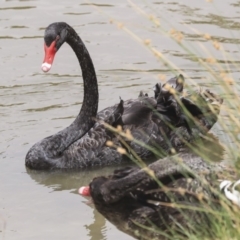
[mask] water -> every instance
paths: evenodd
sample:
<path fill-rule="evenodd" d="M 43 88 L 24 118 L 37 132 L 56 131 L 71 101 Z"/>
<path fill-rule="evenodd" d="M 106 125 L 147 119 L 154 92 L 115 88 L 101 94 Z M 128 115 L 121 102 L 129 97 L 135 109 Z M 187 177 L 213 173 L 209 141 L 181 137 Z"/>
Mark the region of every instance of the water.
<path fill-rule="evenodd" d="M 26 152 L 37 141 L 60 130 L 70 124 L 78 112 L 82 102 L 83 91 L 79 67 L 75 56 L 69 46 L 64 45 L 57 54 L 51 72 L 43 75 L 40 68 L 43 58 L 43 40 L 44 28 L 54 21 L 65 21 L 75 28 L 85 43 L 92 57 L 98 77 L 100 93 L 100 103 L 99 110 L 119 101 L 119 95 L 124 99 L 135 98 L 141 89 L 152 94 L 152 87 L 159 79 L 158 74 L 166 74 L 168 78 L 173 76 L 168 67 L 163 65 L 146 47 L 138 42 L 123 29 L 121 23 L 142 39 L 150 39 L 153 46 L 163 53 L 172 62 L 200 85 L 211 87 L 215 91 L 219 91 L 217 83 L 210 78 L 209 73 L 194 60 L 172 40 L 162 34 L 156 26 L 127 1 L 95 0 L 93 6 L 86 1 L 62 0 L 57 1 L 31 0 L 7 1 L 0 0 L 0 50 L 1 56 L 0 67 L 1 71 L 0 94 L 1 98 L 0 107 L 1 124 L 0 129 L 0 239 L 14 240 L 41 239 L 90 239 L 94 240 L 109 239 L 133 239 L 120 232 L 93 209 L 86 199 L 77 194 L 77 190 L 80 186 L 88 184 L 93 177 L 111 172 L 114 168 L 105 168 L 86 171 L 75 171 L 37 172 L 26 169 L 24 163 Z M 235 65 L 235 61 L 224 62 L 224 55 L 218 51 L 197 32 L 208 33 L 220 42 L 229 55 L 238 60 L 239 54 L 239 20 L 240 1 L 229 0 L 212 2 L 180 0 L 180 1 L 157 0 L 145 1 L 137 0 L 133 2 L 146 12 L 160 18 L 161 27 L 167 30 L 174 28 L 182 31 L 186 45 L 200 57 L 207 57 L 199 44 L 204 44 L 216 59 L 220 60 L 222 67 L 230 70 L 233 77 L 238 80 L 239 70 Z M 212 131 L 221 139 L 223 135 L 217 124 Z M 111 23 L 113 19 L 117 20 L 120 24 Z"/>

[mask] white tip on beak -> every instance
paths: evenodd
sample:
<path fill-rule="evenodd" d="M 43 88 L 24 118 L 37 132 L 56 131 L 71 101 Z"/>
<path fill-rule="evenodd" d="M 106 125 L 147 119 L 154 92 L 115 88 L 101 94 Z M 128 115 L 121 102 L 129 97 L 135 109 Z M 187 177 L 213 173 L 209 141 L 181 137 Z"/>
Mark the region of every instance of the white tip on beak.
<path fill-rule="evenodd" d="M 90 191 L 89 186 L 82 186 L 84 187 L 80 187 L 78 191 L 79 194 L 85 196 L 90 196 Z"/>
<path fill-rule="evenodd" d="M 51 64 L 44 62 L 41 67 L 42 69 L 42 71 L 47 72 L 51 69 Z"/>

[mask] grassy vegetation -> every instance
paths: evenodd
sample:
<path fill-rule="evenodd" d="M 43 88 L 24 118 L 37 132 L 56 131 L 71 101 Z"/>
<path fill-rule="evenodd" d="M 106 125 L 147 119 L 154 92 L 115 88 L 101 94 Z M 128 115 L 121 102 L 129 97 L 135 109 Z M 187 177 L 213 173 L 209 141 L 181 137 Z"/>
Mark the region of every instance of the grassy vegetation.
<path fill-rule="evenodd" d="M 190 29 L 204 41 L 198 42 L 198 48 L 191 46 L 191 49 L 188 42 L 185 39 L 184 33 L 173 28 L 169 29 L 164 29 L 161 25 L 161 21 L 167 20 L 155 18 L 154 9 L 152 14 L 147 13 L 131 0 L 127 0 L 134 10 L 150 21 L 160 33 L 158 34 L 167 36 L 173 41 L 177 43 L 179 47 L 188 55 L 191 60 L 198 63 L 200 67 L 205 69 L 211 77 L 213 81 L 217 83 L 217 88 L 222 96 L 232 96 L 229 98 L 224 98 L 224 102 L 221 108 L 221 113 L 218 119 L 218 123 L 223 131 L 224 138 L 219 141 L 219 145 L 223 147 L 224 151 L 224 156 L 223 158 L 236 173 L 239 177 L 240 167 L 240 152 L 237 150 L 240 149 L 240 143 L 239 139 L 240 133 L 240 103 L 239 94 L 237 90 L 237 83 L 231 75 L 231 71 L 229 65 L 233 65 L 236 69 L 240 68 L 236 60 L 232 58 L 217 39 L 209 33 L 201 32 L 196 29 Z M 202 239 L 217 239 L 221 240 L 234 239 L 240 239 L 240 224 L 239 207 L 233 204 L 220 194 L 217 188 L 212 188 L 211 191 L 215 192 L 220 198 L 218 203 L 221 207 L 215 208 L 212 202 L 203 200 L 201 207 L 196 211 L 204 212 L 208 215 L 208 220 L 199 220 L 198 227 L 192 228 L 192 222 L 189 222 L 187 227 L 179 226 L 176 231 L 171 228 L 171 234 L 161 233 L 168 239 L 187 239 L 197 240 Z M 169 68 L 169 74 L 174 75 L 183 74 L 191 85 L 196 85 L 193 79 L 180 69 L 173 62 L 169 61 L 165 55 L 151 44 L 151 39 L 142 39 L 132 30 L 115 19 L 111 18 L 111 23 L 116 24 L 119 29 L 126 32 L 136 41 L 146 48 L 162 63 Z M 217 162 L 222 160 L 222 153 L 219 153 L 217 149 L 213 151 L 210 145 L 203 142 L 202 146 L 199 142 L 197 144 L 189 145 L 191 149 L 202 157 L 205 161 L 210 162 L 214 161 Z M 123 132 L 121 128 L 114 129 L 109 126 L 106 126 L 120 135 L 124 145 L 128 144 L 123 139 L 134 140 L 130 132 Z M 221 53 L 224 61 L 216 59 L 206 46 L 210 42 L 214 48 Z M 142 167 L 147 167 L 136 154 L 132 153 L 129 157 L 133 159 L 136 163 Z M 158 77 L 160 81 L 165 81 L 168 77 L 162 74 Z M 128 154 L 124 149 L 118 148 L 118 151 L 123 154 Z M 225 178 L 231 177 L 227 169 Z M 199 50 L 206 57 L 199 57 Z M 148 173 L 154 178 L 154 174 L 149 169 Z M 153 227 L 152 231 L 162 231 Z M 209 141 L 218 141 L 217 138 L 213 138 Z M 110 141 L 108 145 L 114 147 Z M 200 178 L 199 181 L 206 181 Z M 181 209 L 184 206 L 177 206 Z M 156 150 L 149 147 L 152 151 Z M 143 143 L 137 142 L 141 145 Z M 187 87 L 191 90 L 190 86 Z"/>

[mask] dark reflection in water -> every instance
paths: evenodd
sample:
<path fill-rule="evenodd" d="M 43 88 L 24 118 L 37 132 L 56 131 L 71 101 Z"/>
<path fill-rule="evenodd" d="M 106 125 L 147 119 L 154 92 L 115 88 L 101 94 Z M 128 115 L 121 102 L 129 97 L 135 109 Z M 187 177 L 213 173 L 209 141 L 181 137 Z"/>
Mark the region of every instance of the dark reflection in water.
<path fill-rule="evenodd" d="M 75 170 L 68 169 L 66 170 L 59 170 L 49 171 L 33 170 L 26 168 L 26 171 L 33 180 L 39 184 L 50 188 L 54 191 L 72 190 L 72 193 L 76 193 L 77 195 L 77 191 L 80 186 L 84 186 L 89 184 L 92 179 L 100 175 L 108 175 L 112 173 L 112 171 L 121 166 L 106 166 L 104 167 L 95 167 L 91 169 Z M 133 165 L 131 164 L 125 164 L 125 167 L 126 166 Z"/>
<path fill-rule="evenodd" d="M 106 234 L 106 225 L 105 227 L 106 222 L 105 218 L 102 215 L 98 214 L 97 210 L 94 209 L 93 211 L 94 217 L 94 221 L 93 223 L 89 225 L 85 225 L 86 230 L 88 231 L 88 235 L 90 240 L 103 240 L 107 239 Z"/>
<path fill-rule="evenodd" d="M 110 175 L 118 166 L 107 166 L 103 168 L 98 167 L 93 169 L 81 170 L 66 170 L 42 171 L 31 170 L 26 167 L 26 171 L 29 175 L 36 183 L 44 186 L 49 188 L 54 191 L 70 190 L 71 193 L 78 194 L 79 187 L 88 185 L 94 177 L 102 175 Z M 87 199 L 83 203 L 93 209 L 93 222 L 90 224 L 84 226 L 87 231 L 90 240 L 103 240 L 107 239 L 106 234 L 106 221 L 104 217 L 98 213 L 95 209 L 91 200 Z M 125 166 L 134 165 L 132 164 L 125 164 Z"/>

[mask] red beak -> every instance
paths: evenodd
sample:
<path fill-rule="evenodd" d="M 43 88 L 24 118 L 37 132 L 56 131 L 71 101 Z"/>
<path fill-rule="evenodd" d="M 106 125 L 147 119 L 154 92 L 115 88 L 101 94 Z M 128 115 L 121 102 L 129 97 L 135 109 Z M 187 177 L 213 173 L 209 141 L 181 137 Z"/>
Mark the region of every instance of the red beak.
<path fill-rule="evenodd" d="M 84 187 L 80 187 L 78 191 L 80 195 L 87 196 L 91 196 L 90 191 L 90 190 L 89 186 L 82 186 Z"/>
<path fill-rule="evenodd" d="M 43 63 L 41 69 L 42 67 L 42 71 L 47 72 L 51 69 L 52 64 L 56 53 L 56 47 L 55 49 L 56 41 L 53 41 L 49 47 L 46 46 L 46 44 L 44 44 L 45 55 Z"/>

